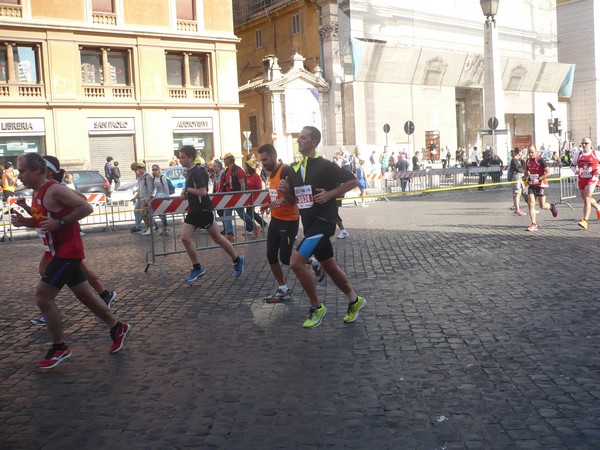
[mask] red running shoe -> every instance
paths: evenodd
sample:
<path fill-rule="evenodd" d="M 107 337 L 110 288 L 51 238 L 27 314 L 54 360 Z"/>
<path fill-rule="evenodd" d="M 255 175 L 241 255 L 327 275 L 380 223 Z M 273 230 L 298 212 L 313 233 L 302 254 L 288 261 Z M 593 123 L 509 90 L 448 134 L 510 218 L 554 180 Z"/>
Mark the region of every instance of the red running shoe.
<path fill-rule="evenodd" d="M 113 339 L 113 343 L 110 348 L 109 351 L 110 354 L 113 354 L 119 351 L 124 347 L 125 341 L 131 332 L 132 328 L 129 324 L 125 323 L 121 323 L 120 329 L 113 334 L 111 331 L 111 338 Z"/>
<path fill-rule="evenodd" d="M 558 211 L 554 203 L 550 205 L 550 210 L 553 217 L 557 217 L 558 213 Z"/>
<path fill-rule="evenodd" d="M 64 361 L 70 358 L 72 354 L 66 345 L 63 349 L 57 350 L 50 348 L 46 355 L 44 359 L 40 361 L 36 364 L 37 368 L 42 369 L 50 369 L 55 367 Z"/>

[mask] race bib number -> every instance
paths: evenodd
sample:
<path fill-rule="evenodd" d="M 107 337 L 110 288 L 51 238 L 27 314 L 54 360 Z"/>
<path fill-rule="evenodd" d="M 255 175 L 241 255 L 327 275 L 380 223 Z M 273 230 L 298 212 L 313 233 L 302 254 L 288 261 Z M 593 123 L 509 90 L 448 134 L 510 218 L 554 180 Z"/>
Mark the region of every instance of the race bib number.
<path fill-rule="evenodd" d="M 42 242 L 42 246 L 44 251 L 46 252 L 50 252 L 50 249 L 47 243 L 47 240 L 46 233 L 41 230 L 42 229 L 37 228 L 34 230 L 36 230 Z"/>
<path fill-rule="evenodd" d="M 314 201 L 312 193 L 312 185 L 307 185 L 305 186 L 295 187 L 294 190 L 295 192 L 296 202 L 299 209 L 306 209 L 311 207 L 314 205 Z"/>
<path fill-rule="evenodd" d="M 581 170 L 581 177 L 584 178 L 592 178 L 592 169 L 588 168 Z"/>
<path fill-rule="evenodd" d="M 540 183 L 539 176 L 538 174 L 530 174 L 530 184 L 538 184 Z"/>
<path fill-rule="evenodd" d="M 271 202 L 273 202 L 277 200 L 278 198 L 278 191 L 275 189 L 269 189 L 269 194 Z"/>

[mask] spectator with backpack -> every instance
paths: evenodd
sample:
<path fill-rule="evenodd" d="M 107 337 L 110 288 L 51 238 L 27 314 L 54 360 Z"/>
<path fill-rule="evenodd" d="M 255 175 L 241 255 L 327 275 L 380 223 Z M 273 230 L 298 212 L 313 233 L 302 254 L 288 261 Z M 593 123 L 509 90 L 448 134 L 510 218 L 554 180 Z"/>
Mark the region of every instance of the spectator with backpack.
<path fill-rule="evenodd" d="M 152 198 L 168 198 L 171 193 L 171 190 L 169 184 L 169 179 L 162 174 L 159 166 L 155 164 L 152 167 L 153 187 Z M 167 217 L 164 214 L 159 216 L 162 222 L 163 228 L 159 232 L 159 234 L 164 235 L 168 235 L 169 233 Z M 152 218 L 155 229 L 157 229 L 156 220 Z M 174 193 L 174 187 L 173 190 Z"/>

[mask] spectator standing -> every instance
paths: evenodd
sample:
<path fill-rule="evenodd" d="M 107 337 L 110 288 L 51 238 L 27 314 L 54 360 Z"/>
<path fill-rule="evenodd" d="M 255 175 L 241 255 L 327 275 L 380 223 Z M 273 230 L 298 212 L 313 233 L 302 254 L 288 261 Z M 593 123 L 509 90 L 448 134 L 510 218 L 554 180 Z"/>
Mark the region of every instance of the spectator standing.
<path fill-rule="evenodd" d="M 10 197 L 14 196 L 15 189 L 17 177 L 14 172 L 13 162 L 7 161 L 2 176 L 2 185 L 3 195 L 5 202 Z"/>
<path fill-rule="evenodd" d="M 388 159 L 388 170 L 390 171 L 394 171 L 396 162 L 395 152 L 392 152 Z"/>
<path fill-rule="evenodd" d="M 420 152 L 418 151 L 416 151 L 412 158 L 412 171 L 417 171 L 421 170 L 420 156 Z"/>
<path fill-rule="evenodd" d="M 434 164 L 436 159 L 437 159 L 437 149 L 436 145 L 434 141 L 431 141 L 430 146 L 429 144 L 430 161 L 433 165 Z"/>
<path fill-rule="evenodd" d="M 341 148 L 341 168 L 350 172 L 352 172 L 352 168 L 350 156 L 348 152 L 345 148 Z"/>
<path fill-rule="evenodd" d="M 111 190 L 112 180 L 113 182 L 112 171 L 112 166 L 111 162 L 113 161 L 113 157 L 109 155 L 106 159 L 106 162 L 104 166 L 104 175 L 108 182 L 109 186 L 109 190 Z"/>
<path fill-rule="evenodd" d="M 232 153 L 226 153 L 224 156 L 224 162 L 227 169 L 226 172 L 226 177 L 225 192 L 237 192 L 247 190 L 247 184 L 244 170 L 235 164 L 235 158 Z M 235 211 L 240 218 L 244 221 L 245 227 L 244 234 L 252 234 L 254 226 L 252 218 L 245 213 L 244 208 L 236 208 Z M 235 239 L 233 228 L 233 224 L 231 220 L 226 220 L 225 225 L 227 235 L 227 239 L 232 243 Z M 233 210 L 229 209 L 224 212 L 224 217 L 229 217 L 233 215 Z"/>
<path fill-rule="evenodd" d="M 218 193 L 225 192 L 226 178 L 226 173 L 223 167 L 223 163 L 217 159 L 213 161 L 212 168 L 212 177 L 213 193 Z M 217 210 L 218 217 L 223 217 L 224 213 L 224 210 Z M 223 225 L 223 229 L 220 234 L 227 235 L 225 225 Z"/>
<path fill-rule="evenodd" d="M 479 166 L 479 154 L 477 146 L 474 146 L 471 152 L 470 157 L 471 166 Z"/>
<path fill-rule="evenodd" d="M 491 167 L 495 167 L 499 169 L 498 170 L 491 173 L 492 182 L 495 183 L 500 183 L 501 181 L 502 176 L 503 172 L 503 162 L 497 154 L 493 154 L 491 161 Z"/>
<path fill-rule="evenodd" d="M 407 155 L 404 153 L 400 153 L 399 157 L 400 157 L 396 165 L 397 171 L 401 173 L 406 173 L 409 169 L 409 164 L 407 159 Z M 401 177 L 400 179 L 402 192 L 405 192 L 410 178 L 405 177 Z"/>
<path fill-rule="evenodd" d="M 132 233 L 142 232 L 141 225 L 142 221 L 141 206 L 141 202 L 139 197 L 137 193 L 131 201 L 134 202 L 134 218 L 135 222 L 134 226 L 130 230 L 131 234 Z M 131 170 L 135 173 L 137 182 L 139 182 L 139 177 L 137 171 L 138 162 L 135 162 L 130 165 Z"/>
<path fill-rule="evenodd" d="M 387 146 L 384 146 L 384 149 L 382 154 L 380 155 L 379 160 L 381 171 L 381 175 L 384 175 L 388 170 L 388 162 L 389 158 L 388 157 Z"/>
<path fill-rule="evenodd" d="M 376 158 L 375 160 L 376 151 L 372 151 L 372 152 L 369 158 L 369 161 L 371 165 L 371 171 L 370 173 L 372 174 L 376 172 Z"/>
<path fill-rule="evenodd" d="M 118 161 L 114 161 L 112 169 L 112 178 L 114 182 L 114 191 L 118 190 L 120 183 L 121 174 Z"/>
<path fill-rule="evenodd" d="M 358 186 L 360 191 L 361 203 L 361 207 L 366 207 L 368 206 L 365 202 L 364 196 L 366 192 L 367 186 L 365 175 L 364 160 L 359 160 L 359 162 L 356 173 L 356 177 L 358 181 Z"/>
<path fill-rule="evenodd" d="M 262 181 L 259 174 L 256 171 L 256 163 L 250 159 L 244 165 L 244 169 L 246 173 L 247 188 L 251 191 L 263 189 Z M 245 209 L 247 215 L 253 218 L 257 225 L 254 226 L 252 238 L 258 238 L 261 228 L 266 228 L 267 224 L 261 215 L 255 211 L 254 207 L 249 207 Z"/>
<path fill-rule="evenodd" d="M 522 154 L 520 149 L 517 147 L 512 150 L 512 158 L 510 164 L 510 172 L 511 176 L 509 180 L 515 182 L 514 186 L 513 199 L 514 214 L 518 216 L 523 216 L 527 214 L 524 211 L 520 210 L 520 198 L 524 189 L 523 180 L 523 176 L 525 164 L 522 158 Z"/>
<path fill-rule="evenodd" d="M 451 157 L 452 155 L 447 145 L 445 148 L 446 151 L 444 168 L 450 168 L 451 164 Z"/>
<path fill-rule="evenodd" d="M 169 190 L 169 186 L 166 177 L 162 174 L 159 166 L 155 164 L 152 167 L 153 187 L 152 196 L 154 198 L 168 198 L 170 195 Z M 159 216 L 161 220 L 163 227 L 159 232 L 160 235 L 169 235 L 168 222 L 166 215 L 163 214 Z M 151 219 L 156 230 L 157 227 L 155 219 L 152 217 Z"/>
<path fill-rule="evenodd" d="M 142 234 L 145 235 L 150 235 L 152 231 L 151 228 L 151 223 L 149 213 L 149 203 L 152 197 L 152 194 L 154 187 L 153 179 L 151 175 L 146 172 L 145 165 L 144 163 L 138 163 L 136 167 L 136 172 L 138 183 L 138 190 L 133 200 L 137 205 L 139 200 L 139 208 L 135 208 L 140 210 L 141 218 L 147 227 Z M 158 227 L 154 227 L 156 232 L 157 228 Z"/>

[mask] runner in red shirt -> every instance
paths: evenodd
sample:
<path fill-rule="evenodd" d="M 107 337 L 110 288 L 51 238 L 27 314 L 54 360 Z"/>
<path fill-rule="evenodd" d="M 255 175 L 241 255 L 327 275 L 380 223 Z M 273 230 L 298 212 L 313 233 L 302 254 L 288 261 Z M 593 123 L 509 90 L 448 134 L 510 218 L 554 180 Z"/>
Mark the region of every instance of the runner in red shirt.
<path fill-rule="evenodd" d="M 524 174 L 524 179 L 529 181 L 528 190 L 528 202 L 529 212 L 531 219 L 531 224 L 526 231 L 538 231 L 536 220 L 535 203 L 535 198 L 537 197 L 540 209 L 550 210 L 554 218 L 558 213 L 555 205 L 546 202 L 546 190 L 548 187 L 548 179 L 551 175 L 550 168 L 546 166 L 545 161 L 539 155 L 535 145 L 529 145 L 527 154 L 528 158 L 526 162 Z"/>
<path fill-rule="evenodd" d="M 584 229 L 588 229 L 588 221 L 592 206 L 597 210 L 597 216 L 600 220 L 600 211 L 598 211 L 598 205 L 596 201 L 593 197 L 593 194 L 599 179 L 598 175 L 599 155 L 592 147 L 590 138 L 584 138 L 581 143 L 582 151 L 578 152 L 572 161 L 571 169 L 578 175 L 578 186 L 583 203 L 583 217 L 577 224 Z"/>
<path fill-rule="evenodd" d="M 66 284 L 81 302 L 109 326 L 113 342 L 108 353 L 115 353 L 122 349 L 131 329 L 130 325 L 116 320 L 107 306 L 89 283 L 81 267 L 81 262 L 84 258 L 84 252 L 77 222 L 94 211 L 90 204 L 71 189 L 56 182 L 46 179 L 47 164 L 40 154 L 34 153 L 26 153 L 18 158 L 17 162 L 19 177 L 26 187 L 34 189 L 30 218 L 17 213 L 12 214 L 12 225 L 19 227 L 24 226 L 35 228 L 42 240 L 45 252 L 49 253 L 51 258 L 36 289 L 36 302 L 46 319 L 47 327 L 52 337 L 53 344 L 44 358 L 37 363 L 39 369 L 51 369 L 72 356 L 64 341 L 61 316 L 55 300 L 62 287 Z"/>

